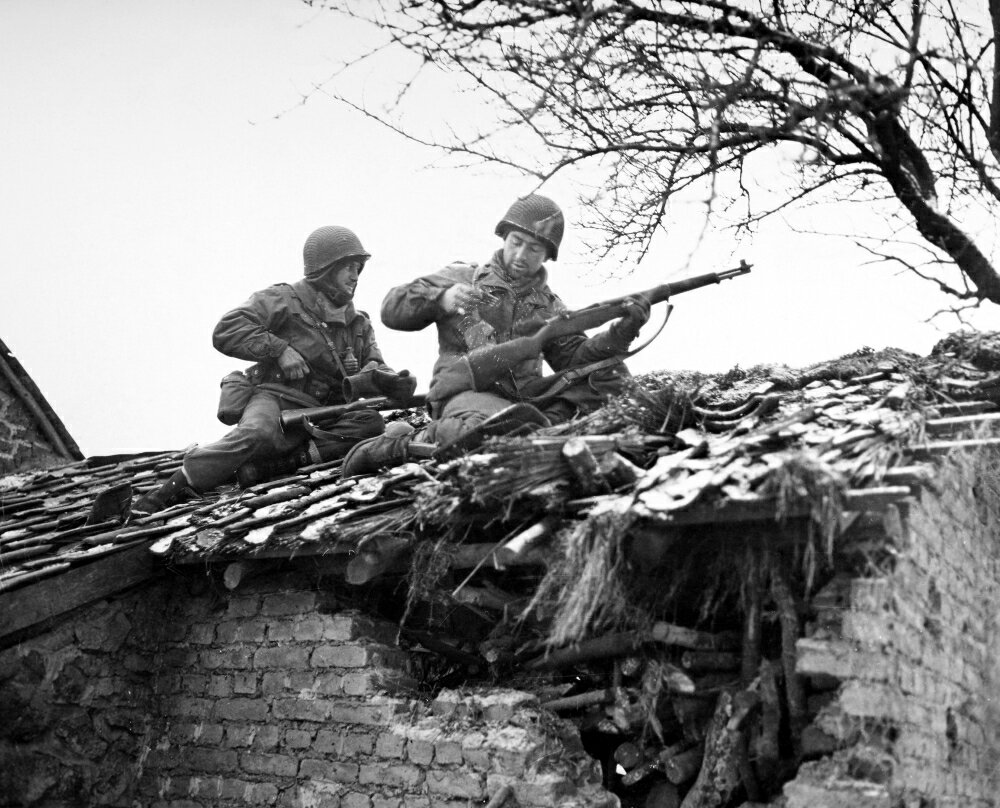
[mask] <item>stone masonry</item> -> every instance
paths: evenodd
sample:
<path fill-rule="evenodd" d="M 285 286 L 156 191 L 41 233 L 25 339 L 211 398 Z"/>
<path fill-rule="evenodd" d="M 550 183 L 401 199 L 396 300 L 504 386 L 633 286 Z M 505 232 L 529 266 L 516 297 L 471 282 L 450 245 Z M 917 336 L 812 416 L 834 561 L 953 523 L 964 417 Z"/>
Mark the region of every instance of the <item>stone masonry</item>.
<path fill-rule="evenodd" d="M 851 582 L 839 637 L 799 641 L 797 671 L 810 677 L 836 677 L 841 683 L 835 699 L 823 710 L 813 728 L 830 739 L 831 756 L 803 765 L 797 778 L 784 787 L 789 808 L 989 808 L 1000 791 L 1000 486 L 995 457 L 982 454 L 959 456 L 941 467 L 935 491 L 927 491 L 913 507 L 886 515 L 886 530 L 896 560 L 890 567 Z"/>
<path fill-rule="evenodd" d="M 337 611 L 330 596 L 299 578 L 261 578 L 234 595 L 176 580 L 76 614 L 63 627 L 0 653 L 0 696 L 10 719 L 0 731 L 0 805 L 94 805 L 181 808 L 238 805 L 368 808 L 480 805 L 507 784 L 521 806 L 602 806 L 614 800 L 600 788 L 599 766 L 584 752 L 574 727 L 541 712 L 529 694 L 499 690 L 482 693 L 445 691 L 429 702 L 412 694 L 406 655 L 393 645 L 396 628 L 353 611 Z"/>

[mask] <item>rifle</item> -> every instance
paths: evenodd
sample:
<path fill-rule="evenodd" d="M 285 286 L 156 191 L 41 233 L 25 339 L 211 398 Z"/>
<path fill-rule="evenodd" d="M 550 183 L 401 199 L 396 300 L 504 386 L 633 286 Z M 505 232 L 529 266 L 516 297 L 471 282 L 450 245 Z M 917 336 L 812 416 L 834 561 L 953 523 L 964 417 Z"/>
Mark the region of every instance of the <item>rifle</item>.
<path fill-rule="evenodd" d="M 518 337 L 499 344 L 482 346 L 469 352 L 467 357 L 478 390 L 483 389 L 523 361 L 538 356 L 548 343 L 560 337 L 597 327 L 624 315 L 627 309 L 626 300 L 640 296 L 655 304 L 668 300 L 672 296 L 749 273 L 752 266 L 742 259 L 738 267 L 720 272 L 703 274 L 671 283 L 662 284 L 642 292 L 597 303 L 578 310 L 560 313 L 548 319 L 532 334 Z"/>
<path fill-rule="evenodd" d="M 286 431 L 290 428 L 364 409 L 388 410 L 397 409 L 404 409 L 417 406 L 423 406 L 426 402 L 426 394 L 419 394 L 412 396 L 407 402 L 399 401 L 385 397 L 375 397 L 364 399 L 360 399 L 344 404 L 285 410 L 280 415 L 281 430 Z"/>

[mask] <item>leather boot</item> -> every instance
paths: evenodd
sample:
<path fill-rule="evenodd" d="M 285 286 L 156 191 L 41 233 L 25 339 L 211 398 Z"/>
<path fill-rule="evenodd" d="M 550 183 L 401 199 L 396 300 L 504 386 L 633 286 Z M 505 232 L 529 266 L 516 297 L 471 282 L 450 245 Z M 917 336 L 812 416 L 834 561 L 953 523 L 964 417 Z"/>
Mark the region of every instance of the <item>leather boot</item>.
<path fill-rule="evenodd" d="M 177 503 L 197 497 L 197 493 L 191 487 L 182 469 L 179 469 L 164 483 L 159 487 L 140 496 L 131 506 L 130 518 L 135 518 L 150 515 L 164 510 Z"/>
<path fill-rule="evenodd" d="M 294 471 L 303 465 L 307 465 L 311 462 L 307 454 L 303 449 L 292 454 L 273 458 L 268 458 L 247 462 L 238 467 L 236 474 L 238 484 L 241 488 L 245 489 L 257 484 Z"/>
<path fill-rule="evenodd" d="M 341 472 L 341 478 L 372 473 L 384 468 L 394 467 L 407 462 L 409 455 L 409 446 L 414 428 L 404 422 L 396 422 L 387 426 L 385 434 L 359 442 L 347 454 L 344 459 Z"/>

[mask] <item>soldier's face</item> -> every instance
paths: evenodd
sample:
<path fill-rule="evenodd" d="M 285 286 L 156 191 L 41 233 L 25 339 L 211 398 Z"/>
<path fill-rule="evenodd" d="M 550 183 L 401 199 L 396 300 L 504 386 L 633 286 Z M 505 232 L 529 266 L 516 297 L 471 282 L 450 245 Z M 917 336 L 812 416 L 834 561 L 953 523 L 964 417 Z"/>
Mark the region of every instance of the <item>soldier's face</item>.
<path fill-rule="evenodd" d="M 538 273 L 547 255 L 547 247 L 542 241 L 521 231 L 511 229 L 504 239 L 502 255 L 504 263 L 509 275 L 515 280 L 523 280 Z"/>
<path fill-rule="evenodd" d="M 361 261 L 352 260 L 329 269 L 317 278 L 319 287 L 338 303 L 343 304 L 353 299 L 363 265 Z"/>

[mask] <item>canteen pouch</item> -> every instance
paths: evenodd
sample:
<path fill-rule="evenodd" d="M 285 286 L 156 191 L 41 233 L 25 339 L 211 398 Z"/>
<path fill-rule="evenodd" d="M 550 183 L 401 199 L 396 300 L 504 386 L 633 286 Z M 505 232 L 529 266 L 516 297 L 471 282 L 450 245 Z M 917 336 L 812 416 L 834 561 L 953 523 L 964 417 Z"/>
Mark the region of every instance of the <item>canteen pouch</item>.
<path fill-rule="evenodd" d="M 235 371 L 225 375 L 220 384 L 220 396 L 217 414 L 218 419 L 224 424 L 230 426 L 238 423 L 253 394 L 254 386 L 242 371 Z"/>

